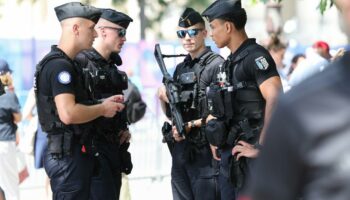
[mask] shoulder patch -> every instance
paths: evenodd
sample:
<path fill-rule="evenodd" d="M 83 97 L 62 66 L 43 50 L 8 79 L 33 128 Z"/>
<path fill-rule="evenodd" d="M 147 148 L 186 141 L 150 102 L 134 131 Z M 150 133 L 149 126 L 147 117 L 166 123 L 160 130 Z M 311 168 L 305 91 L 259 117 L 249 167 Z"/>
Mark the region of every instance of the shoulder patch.
<path fill-rule="evenodd" d="M 260 70 L 267 70 L 269 66 L 269 64 L 266 59 L 265 57 L 261 56 L 257 58 L 256 57 L 255 62 Z"/>
<path fill-rule="evenodd" d="M 58 76 L 58 81 L 62 84 L 69 84 L 71 81 L 71 77 L 70 73 L 66 71 L 63 71 L 59 73 Z"/>

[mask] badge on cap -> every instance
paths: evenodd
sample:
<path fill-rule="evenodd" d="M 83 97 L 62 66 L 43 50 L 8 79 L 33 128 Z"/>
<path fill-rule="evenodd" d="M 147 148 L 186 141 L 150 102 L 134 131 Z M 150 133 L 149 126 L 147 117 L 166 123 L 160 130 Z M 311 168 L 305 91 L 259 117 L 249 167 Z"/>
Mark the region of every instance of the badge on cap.
<path fill-rule="evenodd" d="M 70 73 L 66 71 L 63 71 L 58 74 L 58 79 L 61 84 L 69 84 L 71 81 L 71 77 Z"/>
<path fill-rule="evenodd" d="M 256 57 L 255 61 L 257 65 L 260 70 L 267 70 L 269 66 L 269 64 L 266 59 L 265 57 L 261 56 L 257 58 Z"/>

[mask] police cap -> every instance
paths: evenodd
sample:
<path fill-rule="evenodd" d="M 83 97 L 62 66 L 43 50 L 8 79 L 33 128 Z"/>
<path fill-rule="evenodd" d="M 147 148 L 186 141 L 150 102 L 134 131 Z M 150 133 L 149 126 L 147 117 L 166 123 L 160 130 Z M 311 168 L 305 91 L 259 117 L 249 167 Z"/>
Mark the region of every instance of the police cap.
<path fill-rule="evenodd" d="M 182 15 L 181 16 L 179 20 L 178 26 L 186 28 L 194 25 L 198 23 L 203 23 L 204 25 L 204 21 L 201 15 L 196 11 L 192 8 L 186 8 Z"/>
<path fill-rule="evenodd" d="M 206 17 L 208 20 L 210 22 L 215 19 L 224 19 L 228 20 L 232 19 L 233 16 L 235 12 L 243 10 L 242 6 L 241 5 L 241 1 L 239 0 L 217 0 L 209 6 L 204 12 L 203 10 L 202 16 Z"/>
<path fill-rule="evenodd" d="M 133 21 L 133 19 L 127 15 L 121 12 L 116 11 L 112 9 L 102 9 L 102 13 L 101 18 L 105 19 L 111 22 L 119 25 L 126 29 L 128 27 L 129 23 Z"/>
<path fill-rule="evenodd" d="M 101 10 L 92 6 L 85 5 L 79 2 L 71 2 L 56 7 L 54 8 L 58 19 L 60 22 L 65 19 L 70 18 L 78 17 L 87 19 L 92 21 L 96 24 L 101 15 Z"/>

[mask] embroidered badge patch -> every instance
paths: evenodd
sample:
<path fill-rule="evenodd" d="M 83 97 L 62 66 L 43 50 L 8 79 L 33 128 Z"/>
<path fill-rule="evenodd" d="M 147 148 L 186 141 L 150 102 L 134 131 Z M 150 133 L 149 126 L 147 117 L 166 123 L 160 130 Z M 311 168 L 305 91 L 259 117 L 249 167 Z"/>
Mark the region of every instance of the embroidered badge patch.
<path fill-rule="evenodd" d="M 58 76 L 58 81 L 62 84 L 69 84 L 71 81 L 71 74 L 70 76 L 69 72 L 65 71 L 63 71 L 59 73 Z"/>
<path fill-rule="evenodd" d="M 269 64 L 266 59 L 265 57 L 261 56 L 257 58 L 256 57 L 255 61 L 257 65 L 260 70 L 264 70 L 268 69 L 269 65 Z"/>

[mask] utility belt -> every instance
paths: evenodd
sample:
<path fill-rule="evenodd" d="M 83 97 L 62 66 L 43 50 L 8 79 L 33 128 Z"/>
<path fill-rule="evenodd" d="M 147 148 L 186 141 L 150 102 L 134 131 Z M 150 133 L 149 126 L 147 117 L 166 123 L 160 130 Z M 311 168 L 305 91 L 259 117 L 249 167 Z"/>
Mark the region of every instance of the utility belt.
<path fill-rule="evenodd" d="M 225 121 L 217 119 L 211 120 L 207 123 L 206 133 L 208 141 L 213 145 L 223 149 L 229 148 L 230 150 L 241 140 L 251 144 L 255 144 L 258 141 L 262 127 L 262 123 L 250 123 L 248 119 L 246 118 L 231 124 L 233 125 L 229 125 Z M 249 158 L 242 157 L 238 160 L 236 160 L 236 156 L 231 156 L 229 162 L 228 176 L 231 182 L 235 188 L 240 189 L 244 187 L 246 182 L 247 176 L 249 173 L 249 165 L 248 167 Z"/>
<path fill-rule="evenodd" d="M 67 128 L 65 129 L 56 129 L 53 131 L 48 132 L 48 153 L 50 153 L 54 159 L 60 159 L 64 157 L 65 156 L 71 156 L 73 151 L 73 146 L 76 145 L 82 145 L 81 152 L 84 153 L 92 155 L 98 155 L 98 153 L 94 144 L 93 135 L 89 132 L 84 132 L 84 134 L 77 134 L 75 130 L 79 129 L 76 127 L 72 130 Z M 83 132 L 78 132 L 81 133 Z"/>
<path fill-rule="evenodd" d="M 195 137 L 193 137 L 187 136 L 186 139 L 198 147 L 200 147 L 204 146 L 208 144 L 208 141 L 204 138 L 206 137 L 204 133 L 205 131 L 205 127 L 200 127 L 202 128 L 198 128 L 198 133 L 196 129 L 196 133 L 189 133 L 189 135 L 192 134 L 197 136 Z M 167 122 L 164 122 L 162 129 L 163 138 L 162 141 L 164 143 L 174 143 L 175 141 L 173 137 L 172 130 L 172 125 Z"/>
<path fill-rule="evenodd" d="M 223 120 L 219 119 L 214 119 L 209 121 L 206 127 L 205 131 L 206 137 L 209 143 L 220 148 L 227 146 L 233 147 L 238 140 L 243 140 L 249 143 L 255 143 L 258 139 L 263 125 L 256 125 L 254 126 L 250 125 L 249 120 L 245 118 L 245 119 L 238 121 L 234 123 L 227 123 Z"/>
<path fill-rule="evenodd" d="M 70 156 L 72 153 L 72 149 L 73 143 L 77 143 L 77 138 L 75 138 L 73 131 L 66 129 L 60 129 L 62 130 L 54 131 L 56 133 L 48 133 L 48 148 L 47 150 L 49 154 L 51 154 L 54 159 L 60 159 L 64 157 L 65 156 Z"/>
<path fill-rule="evenodd" d="M 205 137 L 204 131 L 205 127 L 201 127 L 196 133 L 188 133 L 196 136 L 194 137 L 187 136 L 186 139 L 187 144 L 184 150 L 184 159 L 190 163 L 195 161 L 196 157 L 196 153 L 197 155 L 203 147 L 209 147 L 208 142 Z M 162 129 L 163 138 L 162 143 L 167 143 L 170 153 L 172 154 L 175 143 L 176 143 L 173 137 L 172 131 L 172 127 L 168 122 L 164 122 Z"/>
<path fill-rule="evenodd" d="M 250 123 L 246 117 L 245 119 L 233 123 L 229 126 L 226 125 L 225 121 L 221 121 L 217 119 L 211 120 L 207 125 L 206 133 L 208 141 L 213 145 L 222 148 L 227 148 L 231 149 L 241 140 L 251 144 L 253 144 L 257 142 L 259 138 L 262 127 L 262 123 Z M 236 156 L 230 156 L 228 176 L 231 182 L 235 188 L 239 189 L 243 188 L 246 182 L 247 176 L 249 173 L 248 158 L 242 157 L 238 160 L 236 160 Z"/>

